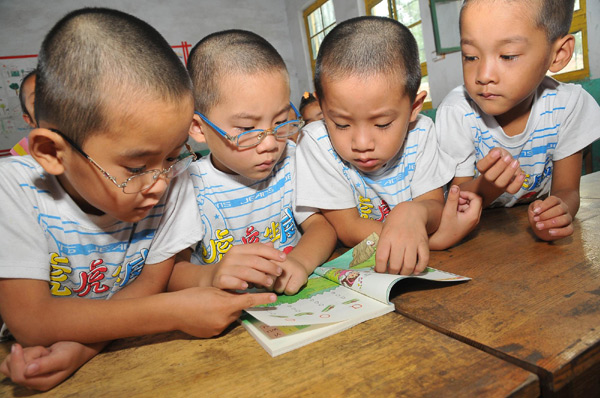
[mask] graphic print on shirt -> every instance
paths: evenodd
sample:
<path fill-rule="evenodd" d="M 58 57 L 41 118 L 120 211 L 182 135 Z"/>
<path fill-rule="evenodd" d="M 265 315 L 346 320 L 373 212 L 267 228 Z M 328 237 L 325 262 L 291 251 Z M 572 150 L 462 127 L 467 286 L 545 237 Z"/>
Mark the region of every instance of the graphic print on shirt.
<path fill-rule="evenodd" d="M 70 262 L 69 258 L 54 252 L 50 254 L 50 290 L 52 295 L 62 297 L 71 296 L 86 297 L 91 294 L 94 298 L 106 297 L 111 293 L 125 286 L 137 278 L 141 273 L 148 254 L 148 249 L 142 249 L 129 261 L 122 265 L 121 264 L 115 265 L 105 263 L 104 259 L 100 258 L 91 261 L 90 265 L 84 270 L 77 271 L 78 267 L 73 267 Z M 78 275 L 78 283 L 76 280 Z"/>

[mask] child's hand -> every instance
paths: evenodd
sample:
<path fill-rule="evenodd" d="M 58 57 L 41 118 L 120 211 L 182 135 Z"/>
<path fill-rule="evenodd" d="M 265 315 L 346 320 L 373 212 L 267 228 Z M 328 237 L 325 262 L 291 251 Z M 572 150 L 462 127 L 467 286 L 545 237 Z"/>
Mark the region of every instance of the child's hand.
<path fill-rule="evenodd" d="M 235 245 L 225 254 L 219 263 L 215 264 L 216 269 L 213 278 L 212 285 L 217 288 L 229 290 L 245 290 L 252 284 L 268 287 L 272 286 L 276 278 L 282 273 L 282 269 L 274 261 L 282 261 L 286 259 L 285 253 L 275 249 L 270 245 L 258 243 L 243 245 Z"/>
<path fill-rule="evenodd" d="M 169 299 L 175 299 L 169 307 L 173 309 L 174 323 L 176 329 L 196 337 L 202 337 L 206 338 L 215 336 L 222 332 L 226 327 L 239 318 L 243 309 L 274 302 L 278 297 L 273 293 L 250 293 L 238 294 L 211 287 L 196 287 L 178 291 L 173 293 L 169 293 Z"/>
<path fill-rule="evenodd" d="M 59 384 L 100 351 L 85 345 L 74 342 L 58 342 L 49 347 L 36 346 L 24 348 L 18 343 L 13 344 L 11 352 L 0 365 L 0 371 L 15 383 L 31 389 L 46 391 Z"/>
<path fill-rule="evenodd" d="M 538 200 L 533 202 L 529 205 L 528 212 L 529 222 L 535 235 L 539 238 L 546 241 L 553 241 L 571 235 L 573 232 L 572 217 L 569 212 L 567 204 L 559 198 L 555 196 L 548 196 L 544 201 Z"/>
<path fill-rule="evenodd" d="M 413 273 L 419 273 L 425 270 L 429 260 L 429 252 L 428 235 L 426 229 L 426 221 L 421 219 L 410 209 L 414 204 L 410 202 L 405 202 L 393 209 L 383 225 L 375 257 L 376 263 L 375 272 L 386 272 L 393 274 L 409 275 Z"/>
<path fill-rule="evenodd" d="M 278 293 L 284 293 L 287 295 L 291 295 L 297 293 L 306 283 L 309 275 L 306 269 L 302 264 L 292 257 L 288 256 L 288 258 L 283 262 L 278 263 L 283 270 L 283 273 L 278 277 L 273 286 L 273 290 Z"/>
<path fill-rule="evenodd" d="M 474 193 L 460 190 L 459 186 L 453 185 L 449 191 L 447 199 L 443 209 L 440 224 L 437 230 L 429 239 L 429 245 L 432 250 L 443 250 L 457 243 L 476 227 L 479 221 L 482 210 L 482 198 Z"/>
<path fill-rule="evenodd" d="M 511 155 L 503 148 L 495 147 L 486 156 L 477 163 L 477 167 L 483 179 L 497 188 L 509 193 L 514 194 L 519 191 L 526 177 L 524 173 L 520 168 L 518 160 L 513 159 Z"/>

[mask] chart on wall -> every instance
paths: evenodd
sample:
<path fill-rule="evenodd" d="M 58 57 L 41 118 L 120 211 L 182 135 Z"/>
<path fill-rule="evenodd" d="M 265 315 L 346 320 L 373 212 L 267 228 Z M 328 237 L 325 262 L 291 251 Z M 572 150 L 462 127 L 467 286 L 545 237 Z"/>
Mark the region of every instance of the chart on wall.
<path fill-rule="evenodd" d="M 9 154 L 9 150 L 22 138 L 28 134 L 30 127 L 23 121 L 19 100 L 20 87 L 23 76 L 36 67 L 37 61 L 37 56 L 16 56 L 14 57 L 0 57 L 0 73 L 1 77 L 0 82 L 0 156 L 5 156 Z"/>
<path fill-rule="evenodd" d="M 0 72 L 1 76 L 0 83 L 0 156 L 8 156 L 12 147 L 20 140 L 28 134 L 31 128 L 23 121 L 19 98 L 20 87 L 22 78 L 37 65 L 37 55 L 16 55 L 14 56 L 0 56 Z M 184 64 L 186 64 L 191 45 L 184 41 L 179 44 L 172 46 L 174 51 Z"/>

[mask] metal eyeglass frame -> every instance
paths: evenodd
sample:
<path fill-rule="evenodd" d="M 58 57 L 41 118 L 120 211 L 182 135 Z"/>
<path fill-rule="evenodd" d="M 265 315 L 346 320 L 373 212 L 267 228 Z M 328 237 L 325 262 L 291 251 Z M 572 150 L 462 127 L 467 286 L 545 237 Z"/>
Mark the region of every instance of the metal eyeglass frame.
<path fill-rule="evenodd" d="M 235 136 L 229 134 L 210 121 L 206 116 L 196 110 L 195 112 L 198 116 L 212 128 L 226 139 L 239 148 L 250 148 L 258 145 L 270 134 L 277 138 L 285 139 L 295 134 L 302 129 L 305 123 L 295 106 L 290 101 L 290 106 L 295 112 L 297 119 L 287 121 L 267 130 L 261 129 L 255 129 L 243 132 Z M 299 123 L 297 130 L 285 136 L 278 136 L 277 131 L 282 127 L 292 123 Z M 252 133 L 254 134 L 258 133 L 256 142 L 254 142 L 250 145 L 239 145 L 239 138 Z"/>
<path fill-rule="evenodd" d="M 190 153 L 184 157 L 178 160 L 169 167 L 162 170 L 156 169 L 149 170 L 132 176 L 126 179 L 123 183 L 119 184 L 116 179 L 105 170 L 85 152 L 71 139 L 59 130 L 51 128 L 47 129 L 59 135 L 64 139 L 76 150 L 100 171 L 104 177 L 111 181 L 116 187 L 122 189 L 123 193 L 128 194 L 135 194 L 146 190 L 154 185 L 161 175 L 165 175 L 169 180 L 180 174 L 188 168 L 190 164 L 198 159 L 197 155 L 192 150 L 190 146 L 186 143 L 185 146 Z M 129 182 L 137 177 L 144 176 L 151 173 L 153 174 L 153 179 L 151 183 L 142 187 L 134 192 L 126 192 L 125 188 Z M 182 161 L 186 161 L 190 163 L 184 168 L 179 171 L 176 175 L 168 176 L 168 174 L 173 168 L 176 165 Z"/>

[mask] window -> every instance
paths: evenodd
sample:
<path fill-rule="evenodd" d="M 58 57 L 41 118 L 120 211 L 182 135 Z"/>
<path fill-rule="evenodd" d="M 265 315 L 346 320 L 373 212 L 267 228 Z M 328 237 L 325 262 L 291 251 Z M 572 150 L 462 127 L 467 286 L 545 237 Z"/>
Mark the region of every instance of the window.
<path fill-rule="evenodd" d="M 565 82 L 567 81 L 580 80 L 589 76 L 588 50 L 587 41 L 586 3 L 586 0 L 576 0 L 570 32 L 575 38 L 575 46 L 574 53 L 568 65 L 562 70 L 556 74 L 548 73 L 558 80 Z"/>
<path fill-rule="evenodd" d="M 334 7 L 332 0 L 318 0 L 305 10 L 303 14 L 305 23 L 308 41 L 308 46 L 311 59 L 311 65 L 314 74 L 317 55 L 321 43 L 328 32 L 333 29 L 336 23 Z"/>
<path fill-rule="evenodd" d="M 417 42 L 421 64 L 422 79 L 420 90 L 427 90 L 427 95 L 423 109 L 431 109 L 432 106 L 429 85 L 422 26 L 419 5 L 419 0 L 365 0 L 367 15 L 383 16 L 393 18 L 397 20 L 409 28 Z"/>

